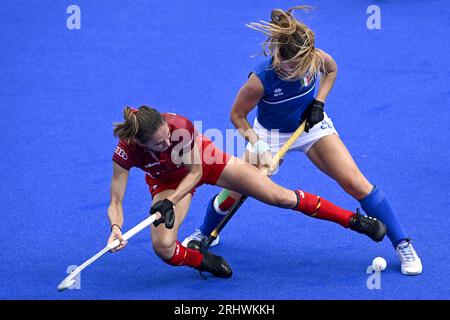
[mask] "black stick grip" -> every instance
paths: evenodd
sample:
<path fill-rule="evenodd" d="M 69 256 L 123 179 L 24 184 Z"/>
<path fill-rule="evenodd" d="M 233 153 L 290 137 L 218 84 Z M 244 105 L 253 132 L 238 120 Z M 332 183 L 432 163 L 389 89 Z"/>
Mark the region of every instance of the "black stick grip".
<path fill-rule="evenodd" d="M 211 233 L 206 240 L 204 239 L 201 241 L 200 246 L 200 252 L 204 252 L 208 250 L 212 243 L 218 236 L 219 234 L 228 222 L 246 200 L 248 197 L 244 195 L 242 195 L 233 205 L 230 209 L 230 210 L 222 219 L 217 226 Z"/>

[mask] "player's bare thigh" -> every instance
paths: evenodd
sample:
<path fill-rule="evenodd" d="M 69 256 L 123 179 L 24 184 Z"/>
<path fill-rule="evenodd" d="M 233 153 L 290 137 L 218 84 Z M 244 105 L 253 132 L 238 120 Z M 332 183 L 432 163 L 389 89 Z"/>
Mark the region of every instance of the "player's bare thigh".
<path fill-rule="evenodd" d="M 242 157 L 242 158 L 245 162 L 250 164 L 255 167 L 259 168 L 258 158 L 257 154 L 251 152 L 247 150 L 246 149 Z M 233 191 L 230 190 L 229 197 L 231 197 L 236 200 L 240 198 L 241 196 L 241 194 L 237 192 Z M 281 159 L 279 165 L 281 165 L 282 161 Z"/>
<path fill-rule="evenodd" d="M 357 199 L 360 199 L 370 193 L 373 187 L 363 175 L 357 166 L 351 155 L 338 135 L 332 134 L 323 137 L 312 146 L 307 155 L 310 159 L 319 169 L 339 183 L 347 192 Z"/>
<path fill-rule="evenodd" d="M 295 194 L 291 191 L 273 182 L 270 178 L 257 168 L 249 164 L 238 158 L 232 157 L 223 171 L 216 185 L 224 188 L 248 195 L 268 204 L 288 208 L 292 208 L 295 204 L 297 200 Z"/>

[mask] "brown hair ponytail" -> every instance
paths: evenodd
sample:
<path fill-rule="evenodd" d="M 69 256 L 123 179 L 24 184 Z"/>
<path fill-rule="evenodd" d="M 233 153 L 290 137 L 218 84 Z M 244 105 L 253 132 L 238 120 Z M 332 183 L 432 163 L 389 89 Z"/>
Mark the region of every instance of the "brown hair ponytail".
<path fill-rule="evenodd" d="M 114 123 L 114 136 L 129 143 L 135 138 L 144 143 L 148 142 L 159 128 L 164 122 L 164 120 L 159 112 L 152 108 L 146 106 L 142 106 L 137 110 L 127 106 L 124 110 L 123 114 L 124 122 L 118 123 Z"/>

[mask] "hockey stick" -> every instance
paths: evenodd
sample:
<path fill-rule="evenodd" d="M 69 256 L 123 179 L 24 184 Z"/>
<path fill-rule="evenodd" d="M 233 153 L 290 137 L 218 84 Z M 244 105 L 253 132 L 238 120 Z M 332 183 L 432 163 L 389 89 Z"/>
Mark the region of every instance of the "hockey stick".
<path fill-rule="evenodd" d="M 219 234 L 228 222 L 246 200 L 249 197 L 243 194 L 233 205 L 215 228 L 208 237 L 207 239 L 203 238 L 200 244 L 200 251 L 204 252 L 208 250 L 213 241 L 217 238 Z M 273 158 L 271 164 L 270 169 L 267 168 L 263 169 L 263 172 L 270 175 L 272 173 L 278 168 L 280 160 L 287 152 L 292 145 L 300 136 L 305 130 L 306 119 L 296 130 L 284 145 L 278 151 Z"/>

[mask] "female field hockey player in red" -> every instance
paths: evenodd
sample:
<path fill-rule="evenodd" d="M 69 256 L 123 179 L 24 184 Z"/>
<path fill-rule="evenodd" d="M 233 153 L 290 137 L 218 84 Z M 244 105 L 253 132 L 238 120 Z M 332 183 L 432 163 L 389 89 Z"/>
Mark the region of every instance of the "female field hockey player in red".
<path fill-rule="evenodd" d="M 381 221 L 368 218 L 341 208 L 324 199 L 299 190 L 288 190 L 276 184 L 266 176 L 261 174 L 259 169 L 221 151 L 206 137 L 196 131 L 191 121 L 182 116 L 170 113 L 161 114 L 154 109 L 142 105 L 138 110 L 127 107 L 124 110 L 124 122 L 115 124 L 114 135 L 120 139 L 113 156 L 113 176 L 111 186 L 111 197 L 108 213 L 111 226 L 111 233 L 108 244 L 118 238 L 122 243 L 115 251 L 122 249 L 126 244 L 122 237 L 123 211 L 122 203 L 127 183 L 129 171 L 132 167 L 139 167 L 146 173 L 145 178 L 153 199 L 151 213 L 158 213 L 158 219 L 151 228 L 151 238 L 155 253 L 167 264 L 175 266 L 187 266 L 225 278 L 231 277 L 232 273 L 231 268 L 224 259 L 209 252 L 203 253 L 186 247 L 177 241 L 177 232 L 187 213 L 196 187 L 206 183 L 237 191 L 274 206 L 291 209 L 339 223 L 345 227 L 367 235 L 376 241 L 381 241 L 387 230 Z M 317 199 L 321 201 L 319 207 Z"/>
<path fill-rule="evenodd" d="M 388 237 L 391 241 L 401 261 L 401 272 L 410 276 L 422 273 L 422 263 L 413 247 L 410 239 L 400 223 L 399 219 L 381 189 L 370 183 L 360 171 L 336 131 L 331 120 L 324 111 L 325 101 L 333 86 L 337 75 L 337 64 L 330 55 L 314 46 L 315 35 L 306 25 L 294 18 L 293 9 L 308 9 L 305 5 L 285 11 L 275 8 L 271 14 L 271 22 L 252 23 L 247 26 L 264 33 L 268 38 L 265 43 L 264 54 L 269 57 L 253 69 L 247 81 L 239 91 L 231 111 L 232 122 L 239 131 L 246 133 L 245 137 L 248 142 L 245 159 L 251 159 L 256 153 L 260 165 L 270 163 L 271 157 L 288 139 L 302 121 L 306 119 L 306 130 L 293 145 L 290 151 L 299 151 L 305 153 L 315 166 L 333 179 L 350 195 L 356 199 L 367 214 L 386 223 Z M 220 194 L 212 199 L 208 207 L 204 222 L 192 235 L 186 238 L 183 244 L 188 245 L 191 240 L 199 240 L 209 234 L 241 195 L 224 189 Z M 252 128 L 247 118 L 248 113 L 257 106 L 257 115 Z M 315 96 L 316 83 L 319 88 Z"/>

